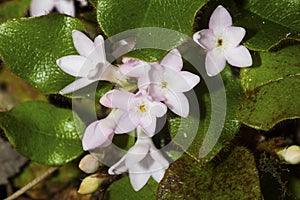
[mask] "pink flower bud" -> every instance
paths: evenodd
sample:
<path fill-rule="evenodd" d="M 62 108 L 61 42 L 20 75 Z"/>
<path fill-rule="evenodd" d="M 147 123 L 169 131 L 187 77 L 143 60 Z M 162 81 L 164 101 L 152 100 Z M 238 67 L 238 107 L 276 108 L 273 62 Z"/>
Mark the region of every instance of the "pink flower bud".
<path fill-rule="evenodd" d="M 100 165 L 100 163 L 90 154 L 87 155 L 81 159 L 80 163 L 79 164 L 79 168 L 86 173 L 93 173 L 97 171 Z"/>

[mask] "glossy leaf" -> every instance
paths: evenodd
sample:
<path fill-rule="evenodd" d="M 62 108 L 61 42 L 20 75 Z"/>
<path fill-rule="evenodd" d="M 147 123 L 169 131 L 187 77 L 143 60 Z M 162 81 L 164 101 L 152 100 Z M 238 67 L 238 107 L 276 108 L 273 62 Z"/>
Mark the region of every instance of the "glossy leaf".
<path fill-rule="evenodd" d="M 209 200 L 222 199 L 260 199 L 261 197 L 259 178 L 253 155 L 244 147 L 236 147 L 225 160 L 220 163 L 210 163 L 205 166 L 200 166 L 198 162 L 186 155 L 171 165 L 171 166 L 167 171 L 163 180 L 159 185 L 158 194 L 158 199 L 205 199 Z"/>
<path fill-rule="evenodd" d="M 18 152 L 32 160 L 47 165 L 60 165 L 68 162 L 80 155 L 83 152 L 80 139 L 83 133 L 85 126 L 76 114 L 69 110 L 58 108 L 45 102 L 26 102 L 16 106 L 9 112 L 0 114 L 0 122 L 3 129 L 11 144 L 16 148 Z"/>
<path fill-rule="evenodd" d="M 192 27 L 196 13 L 208 0 L 180 0 L 175 2 L 171 0 L 133 0 L 129 1 L 109 0 L 98 0 L 97 11 L 97 16 L 100 26 L 106 35 L 110 37 L 125 31 L 138 28 L 149 27 L 155 27 L 175 30 L 187 36 L 192 36 Z M 159 43 L 168 41 L 168 42 L 166 51 L 179 45 L 186 39 L 184 36 L 180 35 L 169 37 L 169 35 L 164 34 L 150 33 L 149 31 L 148 36 L 149 43 L 154 43 L 159 45 Z M 144 50 L 130 55 L 141 59 L 154 61 L 161 58 L 165 53 L 164 51 Z M 138 39 L 137 43 L 143 43 L 148 41 L 139 41 Z M 147 57 L 151 53 L 153 58 Z"/>
<path fill-rule="evenodd" d="M 29 0 L 12 0 L 14 1 L 10 1 L 2 3 L 0 1 L 0 23 L 4 22 L 9 19 L 12 19 L 24 16 L 26 12 L 29 7 L 31 1 Z"/>
<path fill-rule="evenodd" d="M 106 194 L 107 199 L 112 200 L 125 200 L 140 199 L 155 200 L 156 198 L 156 192 L 158 185 L 152 178 L 150 178 L 147 184 L 142 189 L 137 192 L 133 189 L 130 183 L 129 177 L 127 176 L 128 177 L 124 177 L 119 180 L 114 182 L 109 188 Z"/>
<path fill-rule="evenodd" d="M 245 124 L 254 128 L 264 130 L 269 130 L 277 123 L 286 119 L 299 118 L 300 116 L 300 99 L 299 95 L 300 91 L 299 85 L 300 81 L 300 64 L 299 60 L 295 55 L 300 55 L 300 45 L 285 48 L 277 52 L 267 53 L 261 53 L 260 55 L 256 55 L 256 59 L 261 61 L 259 62 L 256 67 L 249 68 L 241 70 L 241 78 L 243 87 L 247 95 L 247 99 L 242 105 L 238 113 L 241 121 Z"/>
<path fill-rule="evenodd" d="M 0 57 L 11 71 L 25 80 L 44 93 L 56 93 L 68 84 L 74 80 L 74 78 L 63 72 L 56 64 L 56 59 L 67 55 L 78 54 L 74 48 L 71 34 L 73 29 L 82 30 L 83 26 L 79 20 L 69 17 L 61 15 L 49 15 L 41 17 L 33 18 L 19 19 L 9 22 L 0 25 Z"/>
<path fill-rule="evenodd" d="M 205 162 L 209 161 L 234 138 L 240 127 L 240 123 L 236 115 L 239 105 L 242 100 L 242 89 L 239 80 L 232 72 L 228 65 L 222 73 L 222 78 L 225 85 L 225 91 L 223 95 L 221 85 L 214 85 L 215 89 L 209 93 L 202 80 L 200 87 L 196 91 L 200 108 L 200 121 L 192 115 L 185 119 L 183 118 L 174 118 L 170 120 L 170 132 L 173 138 L 178 137 L 174 142 L 181 146 L 185 145 L 187 140 L 191 137 L 191 133 L 197 132 L 190 147 L 187 149 L 186 153 L 193 157 L 197 160 L 200 161 L 199 155 L 203 155 L 206 151 L 208 154 L 201 160 Z M 205 84 L 214 84 L 219 79 L 215 78 L 216 79 L 209 79 L 211 82 Z M 225 119 L 224 126 L 220 123 Z M 214 109 L 212 111 L 212 101 L 214 105 Z M 220 131 L 220 136 L 216 133 Z M 210 118 L 214 115 L 214 119 Z M 213 144 L 215 140 L 217 144 Z"/>
<path fill-rule="evenodd" d="M 255 0 L 248 0 L 246 6 L 247 9 L 252 12 L 262 17 L 274 22 L 290 28 L 297 31 L 300 31 L 300 17 L 299 19 L 300 13 L 300 3 L 299 1 L 289 0 L 274 0 L 271 2 L 267 1 Z"/>
<path fill-rule="evenodd" d="M 284 40 L 289 39 L 295 39 L 300 40 L 300 20 L 299 22 L 300 16 L 300 1 L 288 0 L 261 1 L 259 0 L 246 0 L 244 8 L 246 11 L 239 10 L 234 19 L 236 25 L 242 26 L 247 30 L 247 34 L 246 39 L 244 44 L 251 50 L 267 50 Z"/>

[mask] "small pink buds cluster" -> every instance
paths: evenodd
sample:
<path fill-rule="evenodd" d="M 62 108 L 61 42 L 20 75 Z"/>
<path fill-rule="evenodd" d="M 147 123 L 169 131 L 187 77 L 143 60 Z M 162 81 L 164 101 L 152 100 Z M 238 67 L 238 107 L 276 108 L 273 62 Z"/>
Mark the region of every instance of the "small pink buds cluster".
<path fill-rule="evenodd" d="M 73 35 L 74 46 L 80 55 L 71 55 L 63 57 L 57 60 L 57 65 L 65 72 L 73 76 L 80 77 L 75 81 L 60 91 L 63 94 L 69 93 L 84 87 L 96 81 L 104 80 L 119 84 L 121 86 L 108 92 L 100 99 L 100 103 L 105 107 L 112 108 L 110 114 L 105 118 L 91 123 L 86 129 L 82 141 L 84 150 L 89 151 L 96 149 L 106 148 L 111 145 L 113 145 L 112 141 L 115 134 L 126 134 L 135 130 L 137 138 L 136 142 L 122 158 L 109 169 L 109 174 L 120 174 L 128 171 L 132 186 L 137 191 L 143 187 L 151 176 L 159 183 L 163 177 L 165 172 L 169 165 L 169 162 L 160 151 L 153 145 L 152 138 L 157 132 L 157 119 L 163 117 L 166 113 L 168 108 L 176 114 L 182 117 L 187 117 L 189 113 L 189 103 L 187 97 L 183 94 L 198 84 L 200 80 L 199 76 L 186 71 L 182 71 L 183 63 L 181 55 L 177 49 L 170 51 L 161 61 L 155 62 L 146 62 L 141 60 L 130 58 L 123 58 L 123 63 L 118 67 L 114 66 L 107 62 L 104 45 L 103 36 L 98 36 L 93 42 L 81 32 L 77 31 L 73 31 Z M 127 90 L 122 85 L 132 79 L 136 80 L 135 90 Z M 93 166 L 88 166 L 82 161 L 81 168 L 85 171 L 94 172 L 95 164 L 93 161 Z M 90 158 L 85 160 L 94 160 Z"/>

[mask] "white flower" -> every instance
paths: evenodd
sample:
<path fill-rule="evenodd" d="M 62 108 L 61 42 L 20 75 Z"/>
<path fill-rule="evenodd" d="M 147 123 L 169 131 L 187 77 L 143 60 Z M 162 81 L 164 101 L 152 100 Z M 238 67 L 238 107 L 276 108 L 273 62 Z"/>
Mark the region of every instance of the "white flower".
<path fill-rule="evenodd" d="M 117 108 L 125 112 L 120 118 L 117 124 L 117 129 L 116 127 L 115 133 L 125 133 L 129 132 L 133 130 L 139 126 L 145 131 L 147 135 L 151 137 L 155 134 L 156 124 L 156 118 L 161 117 L 167 112 L 167 107 L 162 103 L 154 101 L 152 99 L 146 92 L 142 90 L 135 94 L 128 92 L 124 91 L 112 90 L 104 95 L 100 100 L 100 103 L 105 106 L 111 108 Z"/>
<path fill-rule="evenodd" d="M 199 76 L 186 71 L 181 71 L 183 66 L 181 55 L 177 49 L 174 49 L 168 53 L 159 64 L 153 64 L 151 69 L 149 73 L 150 84 L 149 89 L 149 94 L 157 101 L 163 101 L 168 107 L 171 110 L 176 114 L 183 117 L 187 117 L 189 112 L 189 103 L 187 97 L 182 93 L 189 91 L 198 84 L 200 80 Z"/>
<path fill-rule="evenodd" d="M 195 33 L 193 37 L 194 41 L 202 47 L 208 51 L 206 56 L 205 65 L 206 71 L 209 76 L 214 76 L 221 72 L 224 68 L 226 64 L 226 59 L 231 66 L 242 67 L 247 67 L 252 65 L 252 59 L 250 54 L 247 48 L 239 44 L 242 40 L 245 34 L 245 28 L 232 26 L 232 19 L 230 15 L 226 9 L 222 6 L 218 6 L 212 14 L 210 18 L 209 25 L 209 29 L 205 29 Z"/>
<path fill-rule="evenodd" d="M 162 179 L 166 170 L 170 164 L 167 160 L 162 154 L 154 145 L 151 139 L 140 131 L 138 127 L 138 137 L 137 141 L 133 147 L 129 149 L 126 155 L 125 155 L 115 164 L 108 170 L 109 174 L 120 174 L 128 171 L 129 173 L 130 181 L 133 187 L 136 191 L 140 190 L 147 182 L 151 175 L 159 183 Z"/>
<path fill-rule="evenodd" d="M 281 159 L 285 161 L 290 164 L 299 164 L 300 162 L 300 147 L 296 145 L 293 145 L 289 147 L 284 149 L 277 152 L 277 154 L 279 157 Z"/>
<path fill-rule="evenodd" d="M 75 16 L 75 8 L 74 1 L 72 0 L 33 0 L 31 1 L 30 10 L 30 15 L 33 16 L 40 16 L 48 14 L 55 8 L 58 12 L 64 14 L 72 16 Z M 85 0 L 79 0 L 82 6 L 86 6 L 87 5 L 87 1 Z"/>
<path fill-rule="evenodd" d="M 118 68 L 114 66 L 107 62 L 105 50 L 103 37 L 100 35 L 95 38 L 94 42 L 92 41 L 80 31 L 74 30 L 72 34 L 74 45 L 76 49 L 80 55 L 72 55 L 66 56 L 61 58 L 56 61 L 58 66 L 65 72 L 73 76 L 80 78 L 75 81 L 64 88 L 59 92 L 62 94 L 70 93 L 74 91 L 82 88 L 96 81 L 102 80 L 106 80 L 112 82 L 117 82 L 119 77 Z"/>

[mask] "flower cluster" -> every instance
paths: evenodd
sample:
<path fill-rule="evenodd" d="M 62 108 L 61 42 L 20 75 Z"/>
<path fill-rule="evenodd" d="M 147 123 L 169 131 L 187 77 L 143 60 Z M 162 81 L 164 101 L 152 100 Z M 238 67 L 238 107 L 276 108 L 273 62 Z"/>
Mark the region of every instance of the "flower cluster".
<path fill-rule="evenodd" d="M 106 93 L 100 100 L 100 104 L 112 110 L 106 118 L 91 123 L 86 129 L 82 141 L 83 149 L 87 151 L 98 149 L 104 149 L 112 145 L 115 134 L 127 134 L 135 130 L 137 141 L 121 159 L 110 167 L 108 171 L 109 174 L 120 174 L 128 171 L 132 186 L 137 191 L 143 187 L 151 176 L 159 183 L 170 163 L 160 150 L 155 147 L 152 138 L 157 132 L 157 120 L 165 115 L 168 108 L 176 114 L 182 117 L 187 117 L 189 113 L 189 102 L 184 93 L 190 90 L 200 82 L 200 77 L 187 71 L 182 71 L 183 63 L 180 52 L 176 49 L 171 50 L 160 62 L 147 62 L 132 58 L 123 58 L 122 63 L 118 67 L 111 64 L 107 61 L 103 37 L 98 35 L 93 42 L 81 32 L 74 30 L 72 34 L 74 45 L 79 54 L 66 56 L 57 60 L 57 64 L 64 72 L 79 78 L 61 90 L 61 94 L 71 93 L 97 81 L 107 81 L 115 83 L 118 87 Z M 225 8 L 218 6 L 211 16 L 209 23 L 209 28 L 195 33 L 193 37 L 196 43 L 207 50 L 205 66 L 208 76 L 215 76 L 223 70 L 226 64 L 226 59 L 232 66 L 243 67 L 252 65 L 252 59 L 248 50 L 243 46 L 239 44 L 246 33 L 243 28 L 232 26 L 231 16 Z M 81 160 L 80 168 L 87 173 L 96 173 L 99 163 L 91 155 Z M 98 175 L 92 175 L 82 182 L 95 183 L 95 187 L 101 182 Z M 124 49 L 124 45 L 131 47 L 135 46 L 124 41 L 118 42 L 120 49 Z M 80 192 L 84 193 L 89 190 L 83 185 Z"/>
<path fill-rule="evenodd" d="M 117 67 L 107 62 L 103 38 L 102 36 L 97 36 L 93 42 L 81 32 L 74 30 L 72 34 L 75 48 L 80 55 L 71 55 L 63 57 L 57 60 L 57 65 L 65 72 L 71 75 L 80 78 L 75 81 L 60 91 L 63 94 L 69 93 L 84 87 L 96 81 L 103 80 L 116 83 L 119 87 L 108 92 L 100 99 L 100 103 L 105 107 L 112 108 L 110 114 L 105 118 L 91 123 L 86 129 L 82 141 L 83 147 L 86 151 L 98 148 L 105 148 L 112 145 L 112 140 L 115 134 L 125 134 L 134 131 L 136 132 L 137 141 L 122 158 L 109 169 L 109 174 L 119 174 L 124 172 L 128 172 L 132 186 L 136 190 L 141 189 L 147 182 L 151 175 L 158 182 L 162 179 L 165 172 L 169 165 L 168 161 L 160 151 L 154 145 L 151 138 L 157 133 L 156 127 L 157 123 L 157 119 L 163 117 L 166 113 L 168 108 L 176 114 L 182 117 L 187 117 L 189 113 L 189 103 L 187 97 L 183 94 L 198 84 L 200 80 L 199 76 L 186 71 L 182 71 L 183 63 L 181 55 L 177 49 L 173 49 L 160 62 L 146 62 L 141 60 L 130 58 L 123 58 L 123 64 Z M 129 84 L 134 79 L 136 84 L 134 92 L 128 91 L 123 86 L 124 82 Z M 87 169 L 88 172 L 94 172 L 94 170 Z"/>

